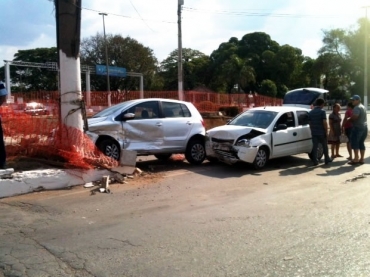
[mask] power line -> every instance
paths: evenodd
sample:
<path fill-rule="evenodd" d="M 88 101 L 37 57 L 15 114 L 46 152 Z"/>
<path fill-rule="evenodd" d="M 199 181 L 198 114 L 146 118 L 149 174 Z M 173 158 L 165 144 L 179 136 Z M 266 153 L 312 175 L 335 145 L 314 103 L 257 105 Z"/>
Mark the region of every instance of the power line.
<path fill-rule="evenodd" d="M 189 13 L 194 13 L 211 14 L 224 16 L 245 17 L 266 17 L 289 18 L 342 18 L 350 15 L 342 14 L 343 15 L 335 14 L 319 15 L 305 14 L 283 13 L 275 13 L 270 10 L 264 9 L 237 10 L 218 10 L 200 9 L 189 7 L 184 7 L 183 5 L 182 9 Z M 139 17 L 135 17 L 131 16 L 107 12 L 99 10 L 96 10 L 84 7 L 75 6 L 81 9 L 98 13 L 104 13 L 108 15 L 114 16 L 143 21 L 150 30 L 154 32 L 154 30 L 148 25 L 148 21 L 152 22 L 156 22 L 172 24 L 177 24 L 177 22 L 173 21 L 160 20 L 154 19 L 144 19 L 133 4 L 131 0 L 129 0 L 131 5 L 135 10 Z M 186 14 L 182 17 L 186 19 Z"/>
<path fill-rule="evenodd" d="M 164 23 L 176 24 L 176 22 L 174 21 L 157 20 L 155 19 L 143 19 L 139 13 L 140 18 L 124 15 L 112 13 L 92 9 L 83 7 L 77 7 L 83 10 L 92 11 L 92 12 L 101 13 L 105 13 L 105 14 L 114 16 L 121 17 L 138 20 L 147 21 L 161 22 Z M 138 13 L 135 7 L 134 7 L 137 13 Z M 147 26 L 150 28 L 148 25 Z"/>
<path fill-rule="evenodd" d="M 211 14 L 215 14 L 233 16 L 254 17 L 278 17 L 301 18 L 330 18 L 328 17 L 335 18 L 340 18 L 349 15 L 315 15 L 303 14 L 299 14 L 285 13 L 287 14 L 274 13 L 270 11 L 253 9 L 247 11 L 239 10 L 213 10 L 199 9 L 188 7 L 183 7 L 183 9 L 189 12 L 195 12 Z"/>
<path fill-rule="evenodd" d="M 154 31 L 147 23 L 141 16 L 137 9 L 136 8 L 133 4 L 131 0 L 129 0 L 130 3 L 135 10 L 138 15 L 140 18 L 146 25 L 150 30 L 154 32 Z"/>

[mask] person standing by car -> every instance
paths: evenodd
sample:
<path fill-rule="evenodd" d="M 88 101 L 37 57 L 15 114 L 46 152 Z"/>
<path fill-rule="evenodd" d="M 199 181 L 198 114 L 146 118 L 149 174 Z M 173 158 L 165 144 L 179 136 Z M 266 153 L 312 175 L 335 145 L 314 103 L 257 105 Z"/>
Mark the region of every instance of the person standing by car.
<path fill-rule="evenodd" d="M 352 122 L 348 120 L 347 119 L 351 117 L 353 112 L 353 106 L 352 102 L 348 102 L 347 107 L 342 125 L 342 133 L 343 133 L 347 136 L 348 140 L 346 144 L 348 153 L 349 153 L 349 157 L 347 159 L 351 161 L 352 159 L 352 150 L 350 142 L 351 133 L 353 126 Z"/>
<path fill-rule="evenodd" d="M 355 95 L 351 98 L 354 107 L 353 109 L 353 113 L 351 117 L 347 118 L 347 122 L 348 121 L 352 122 L 353 127 L 350 140 L 351 146 L 354 152 L 354 159 L 348 162 L 350 165 L 362 164 L 364 163 L 365 143 L 364 143 L 368 133 L 367 120 L 367 116 L 365 106 L 361 103 L 361 99 L 359 95 Z M 360 158 L 359 156 L 360 153 Z"/>
<path fill-rule="evenodd" d="M 328 144 L 331 144 L 331 158 L 333 159 L 339 157 L 343 157 L 343 156 L 339 154 L 340 140 L 341 130 L 342 132 L 341 125 L 341 121 L 342 121 L 340 113 L 339 113 L 341 108 L 340 104 L 336 103 L 333 106 L 332 112 L 329 116 L 329 125 L 330 129 L 328 139 Z"/>
<path fill-rule="evenodd" d="M 1 119 L 1 115 L 0 118 L 0 169 L 5 169 L 6 165 L 6 152 L 4 140 L 2 124 Z M 6 101 L 7 95 L 7 91 L 3 82 L 1 80 L 0 82 L 0 106 L 2 106 Z"/>
<path fill-rule="evenodd" d="M 333 160 L 329 158 L 328 149 L 328 145 L 327 141 L 328 127 L 326 115 L 326 112 L 323 110 L 325 102 L 323 98 L 318 98 L 315 103 L 315 107 L 309 112 L 309 123 L 311 131 L 313 147 L 312 152 L 311 158 L 314 164 L 314 165 L 318 165 L 319 161 L 318 162 L 317 151 L 319 143 L 322 143 L 323 151 L 325 159 L 325 164 L 329 163 Z"/>

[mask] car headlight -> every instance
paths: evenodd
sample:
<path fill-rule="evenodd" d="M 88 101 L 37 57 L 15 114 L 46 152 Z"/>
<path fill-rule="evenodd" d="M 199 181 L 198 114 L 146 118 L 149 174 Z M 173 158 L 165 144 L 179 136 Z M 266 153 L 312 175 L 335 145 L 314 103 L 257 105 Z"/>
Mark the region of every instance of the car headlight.
<path fill-rule="evenodd" d="M 242 139 L 238 141 L 237 140 L 236 146 L 249 147 L 250 147 L 250 140 L 246 139 Z"/>

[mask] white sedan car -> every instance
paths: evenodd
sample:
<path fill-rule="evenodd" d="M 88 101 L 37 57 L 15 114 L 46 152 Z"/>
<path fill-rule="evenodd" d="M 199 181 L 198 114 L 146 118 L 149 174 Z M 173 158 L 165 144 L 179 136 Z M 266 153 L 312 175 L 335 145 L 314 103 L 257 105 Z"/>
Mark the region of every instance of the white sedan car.
<path fill-rule="evenodd" d="M 244 162 L 253 164 L 256 169 L 260 169 L 264 167 L 269 159 L 304 153 L 311 155 L 312 149 L 311 131 L 308 122 L 308 113 L 317 98 L 322 98 L 324 94 L 328 92 L 327 90 L 315 88 L 302 88 L 287 92 L 282 106 L 261 107 L 250 109 L 240 114 L 225 125 L 211 129 L 206 132 L 206 153 L 208 160 L 213 161 L 219 160 L 228 164 L 233 164 L 239 162 Z M 319 160 L 323 154 L 322 147 L 320 144 L 317 150 Z"/>

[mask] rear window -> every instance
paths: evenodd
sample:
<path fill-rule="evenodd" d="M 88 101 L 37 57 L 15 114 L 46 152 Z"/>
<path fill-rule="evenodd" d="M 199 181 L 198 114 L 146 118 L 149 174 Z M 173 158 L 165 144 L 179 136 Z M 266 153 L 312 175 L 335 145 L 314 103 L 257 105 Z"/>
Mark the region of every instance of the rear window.
<path fill-rule="evenodd" d="M 191 117 L 191 114 L 188 108 L 185 104 L 180 103 L 168 102 L 162 102 L 163 113 L 164 117 Z"/>
<path fill-rule="evenodd" d="M 303 90 L 295 90 L 287 93 L 284 97 L 283 104 L 308 105 L 313 105 L 317 98 L 323 98 L 323 94 L 319 92 L 305 89 L 301 89 Z"/>

